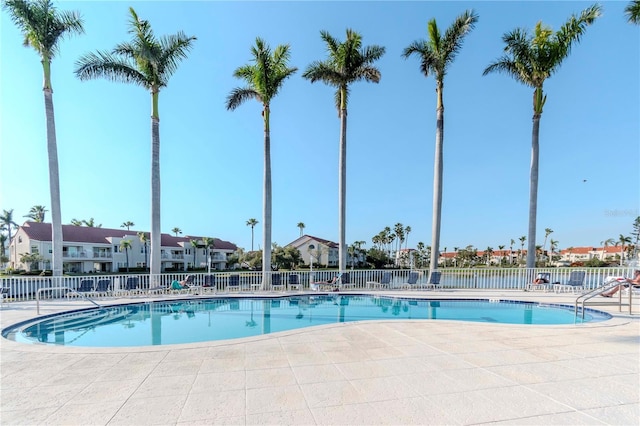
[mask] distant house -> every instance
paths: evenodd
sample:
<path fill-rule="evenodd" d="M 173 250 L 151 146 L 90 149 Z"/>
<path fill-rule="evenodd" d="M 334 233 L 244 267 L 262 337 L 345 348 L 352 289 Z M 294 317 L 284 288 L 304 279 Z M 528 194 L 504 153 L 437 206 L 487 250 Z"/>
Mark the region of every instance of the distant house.
<path fill-rule="evenodd" d="M 287 247 L 293 247 L 299 250 L 302 260 L 306 265 L 310 265 L 312 259 L 314 265 L 325 265 L 331 267 L 338 266 L 339 246 L 337 243 L 317 237 L 308 235 L 303 235 L 285 246 Z"/>
<path fill-rule="evenodd" d="M 126 253 L 120 249 L 121 240 L 128 240 L 132 243 L 128 253 L 129 267 L 145 267 L 149 260 L 150 244 L 144 245 L 140 240 L 136 231 L 129 230 L 67 225 L 63 225 L 63 271 L 76 273 L 101 272 L 117 272 L 126 268 L 127 264 Z M 51 224 L 47 223 L 25 222 L 17 231 L 10 244 L 9 257 L 17 269 L 51 269 L 52 247 Z M 202 241 L 203 237 L 195 236 L 174 237 L 168 234 L 161 234 L 161 270 L 185 270 L 189 267 L 207 267 L 207 251 Z M 214 247 L 211 251 L 211 269 L 226 269 L 228 256 L 235 252 L 237 248 L 235 244 L 214 238 Z M 25 264 L 20 261 L 23 254 L 38 254 L 42 260 L 35 265 Z M 198 241 L 198 247 L 193 247 L 191 240 Z"/>

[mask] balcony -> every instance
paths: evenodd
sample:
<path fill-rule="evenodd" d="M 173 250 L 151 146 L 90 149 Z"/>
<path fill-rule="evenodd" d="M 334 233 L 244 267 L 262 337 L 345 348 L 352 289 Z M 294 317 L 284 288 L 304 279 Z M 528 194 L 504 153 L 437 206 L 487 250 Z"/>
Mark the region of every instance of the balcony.
<path fill-rule="evenodd" d="M 85 252 L 63 252 L 63 258 L 87 258 L 87 253 Z"/>

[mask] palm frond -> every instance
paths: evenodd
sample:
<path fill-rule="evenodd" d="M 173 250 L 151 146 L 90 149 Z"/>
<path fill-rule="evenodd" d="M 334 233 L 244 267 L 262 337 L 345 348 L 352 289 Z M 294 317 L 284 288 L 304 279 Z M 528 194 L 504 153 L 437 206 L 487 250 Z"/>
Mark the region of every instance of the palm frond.
<path fill-rule="evenodd" d="M 625 13 L 630 23 L 640 24 L 640 0 L 632 0 L 625 8 Z"/>
<path fill-rule="evenodd" d="M 333 86 L 339 86 L 342 82 L 342 75 L 334 68 L 332 64 L 326 61 L 316 61 L 311 63 L 303 74 L 302 77 L 309 80 L 313 83 L 319 81 L 321 81 Z"/>
<path fill-rule="evenodd" d="M 570 53 L 573 43 L 578 43 L 586 30 L 586 27 L 592 24 L 601 14 L 602 9 L 600 5 L 594 4 L 581 12 L 579 16 L 573 16 L 564 24 L 561 27 L 556 34 L 556 38 L 559 46 L 564 52 L 563 58 L 567 56 Z"/>
<path fill-rule="evenodd" d="M 246 101 L 250 99 L 255 99 L 259 101 L 259 102 L 263 102 L 258 92 L 251 88 L 247 87 L 243 88 L 237 88 L 233 89 L 227 98 L 226 108 L 229 110 L 235 110 L 239 106 Z"/>
<path fill-rule="evenodd" d="M 151 83 L 146 76 L 136 69 L 131 63 L 109 53 L 99 51 L 95 53 L 85 54 L 76 61 L 76 68 L 74 72 L 78 78 L 82 81 L 100 77 L 104 78 L 110 81 L 132 83 L 143 87 L 148 90 Z"/>
<path fill-rule="evenodd" d="M 364 66 L 359 67 L 356 73 L 358 79 L 363 79 L 368 82 L 379 83 L 381 78 L 381 74 L 379 70 L 375 67 L 366 65 L 362 65 Z"/>
<path fill-rule="evenodd" d="M 50 59 L 54 57 L 58 50 L 58 42 L 67 35 L 84 33 L 82 18 L 77 12 L 57 11 L 50 0 L 27 1 L 23 0 L 5 0 L 2 7 L 9 12 L 12 20 L 22 33 L 24 38 L 24 45 L 33 47 L 42 57 Z"/>
<path fill-rule="evenodd" d="M 470 31 L 474 29 L 475 25 L 478 20 L 478 16 L 473 10 L 469 10 L 457 17 L 453 24 L 449 27 L 447 29 L 441 42 L 441 50 L 440 54 L 446 73 L 446 66 L 453 62 L 457 54 L 461 49 L 464 38 Z"/>
<path fill-rule="evenodd" d="M 324 30 L 320 32 L 322 40 L 326 43 L 328 51 L 331 57 L 332 56 L 338 56 L 338 52 L 340 47 L 340 43 L 326 31 L 324 31 Z"/>
<path fill-rule="evenodd" d="M 177 69 L 179 62 L 187 58 L 187 54 L 191 49 L 196 38 L 193 36 L 189 37 L 181 31 L 176 34 L 167 36 L 161 38 L 159 43 L 161 52 L 160 57 L 156 59 L 160 65 L 159 73 L 163 76 L 163 80 L 168 80 L 169 78 Z"/>

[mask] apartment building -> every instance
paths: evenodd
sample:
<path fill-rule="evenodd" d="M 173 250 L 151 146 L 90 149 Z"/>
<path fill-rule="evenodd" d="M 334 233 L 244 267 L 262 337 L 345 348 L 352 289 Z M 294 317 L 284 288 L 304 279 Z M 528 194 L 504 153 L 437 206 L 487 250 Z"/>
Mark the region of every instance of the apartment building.
<path fill-rule="evenodd" d="M 306 265 L 310 265 L 312 259 L 314 265 L 326 265 L 329 267 L 335 267 L 339 266 L 339 244 L 332 241 L 309 235 L 304 235 L 285 246 L 287 247 L 293 247 L 299 250 L 302 260 Z M 366 262 L 366 254 L 364 249 L 361 253 L 347 254 L 347 266 L 356 266 Z"/>
<path fill-rule="evenodd" d="M 68 225 L 63 225 L 63 271 L 70 273 L 98 273 L 117 272 L 126 270 L 128 260 L 128 267 L 146 267 L 148 263 L 150 243 L 143 243 L 138 236 L 138 231 Z M 161 234 L 161 270 L 185 271 L 190 267 L 207 267 L 208 254 L 211 258 L 211 269 L 221 270 L 233 265 L 227 265 L 227 258 L 238 249 L 236 245 L 216 238 L 212 249 L 208 252 L 200 236 L 175 237 L 168 234 Z M 52 247 L 51 223 L 25 222 L 17 231 L 13 237 L 9 249 L 9 263 L 16 269 L 34 270 L 51 269 Z M 22 262 L 23 254 L 37 254 L 40 259 L 35 262 Z M 123 240 L 129 240 L 131 247 L 127 250 L 123 250 L 121 244 Z"/>

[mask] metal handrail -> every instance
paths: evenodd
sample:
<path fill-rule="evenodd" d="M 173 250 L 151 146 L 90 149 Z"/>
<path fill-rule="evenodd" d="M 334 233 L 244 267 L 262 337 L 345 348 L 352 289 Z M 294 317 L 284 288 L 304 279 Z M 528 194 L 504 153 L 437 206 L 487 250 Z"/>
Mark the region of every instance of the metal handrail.
<path fill-rule="evenodd" d="M 76 294 L 95 305 L 99 308 L 102 308 L 102 306 L 90 298 L 87 297 L 83 294 L 71 288 L 67 287 L 53 287 L 49 288 L 42 288 L 38 289 L 36 293 L 37 311 L 37 315 L 41 314 L 39 308 L 40 296 L 41 292 L 45 291 L 58 290 L 65 290 L 69 293 Z"/>
<path fill-rule="evenodd" d="M 586 293 L 579 295 L 576 299 L 574 307 L 574 313 L 576 317 L 578 314 L 578 306 L 581 302 L 581 307 L 582 313 L 581 318 L 584 319 L 585 306 L 587 301 L 617 286 L 621 286 L 624 284 L 616 280 L 611 280 L 604 283 L 600 286 Z M 632 315 L 632 287 L 630 284 L 629 291 L 629 315 Z M 622 312 L 622 288 L 618 292 L 618 300 L 619 312 Z M 610 304 L 617 303 L 613 301 L 609 302 L 597 302 L 598 305 Z"/>

